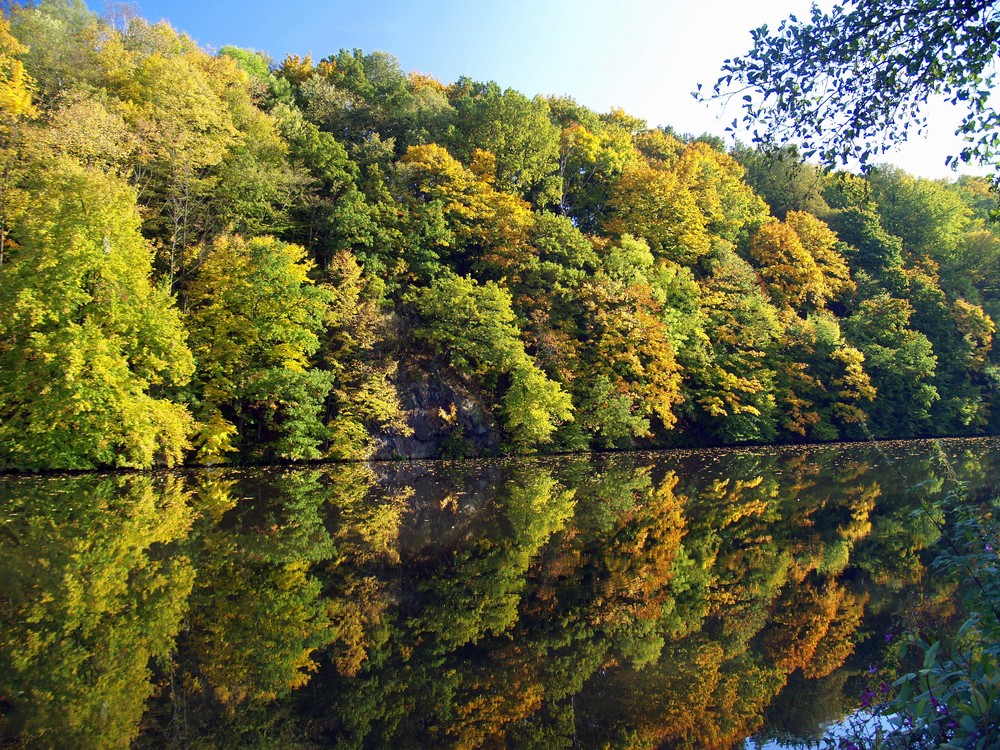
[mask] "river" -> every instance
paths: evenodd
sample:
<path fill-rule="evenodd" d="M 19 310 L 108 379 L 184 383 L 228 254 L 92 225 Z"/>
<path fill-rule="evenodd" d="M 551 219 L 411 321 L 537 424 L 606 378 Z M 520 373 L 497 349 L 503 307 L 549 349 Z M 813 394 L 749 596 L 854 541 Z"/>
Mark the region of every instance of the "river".
<path fill-rule="evenodd" d="M 50 747 L 639 748 L 736 748 L 749 746 L 806 746 L 851 710 L 907 621 L 921 613 L 947 616 L 954 591 L 928 574 L 929 549 L 938 535 L 928 505 L 964 481 L 969 497 L 987 497 L 999 475 L 1000 440 L 977 439 L 802 447 L 730 449 L 469 461 L 0 478 L 0 746 Z"/>

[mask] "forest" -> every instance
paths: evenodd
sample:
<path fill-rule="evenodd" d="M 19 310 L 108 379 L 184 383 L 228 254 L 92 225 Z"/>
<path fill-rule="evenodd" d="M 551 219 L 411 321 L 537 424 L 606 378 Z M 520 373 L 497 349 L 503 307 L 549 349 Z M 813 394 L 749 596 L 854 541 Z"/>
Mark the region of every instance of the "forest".
<path fill-rule="evenodd" d="M 991 344 L 1000 310 L 1000 231 L 990 218 L 996 202 L 987 179 L 928 180 L 883 165 L 862 176 L 816 168 L 791 147 L 773 153 L 655 127 L 618 109 L 599 114 L 565 96 L 540 97 L 465 78 L 446 84 L 425 73 L 405 72 L 390 53 L 343 49 L 319 60 L 289 54 L 280 63 L 252 50 L 226 46 L 212 54 L 163 22 L 95 15 L 79 0 L 10 6 L 0 25 L 0 470 L 47 470 L 342 459 L 429 457 L 995 433 L 1000 415 L 1000 368 Z"/>

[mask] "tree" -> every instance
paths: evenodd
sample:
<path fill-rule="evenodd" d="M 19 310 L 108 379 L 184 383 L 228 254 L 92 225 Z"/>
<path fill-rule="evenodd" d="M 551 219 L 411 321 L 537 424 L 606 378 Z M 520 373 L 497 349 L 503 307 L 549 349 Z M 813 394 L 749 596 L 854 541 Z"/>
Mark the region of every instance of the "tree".
<path fill-rule="evenodd" d="M 904 247 L 909 253 L 929 256 L 940 262 L 954 259 L 960 242 L 968 228 L 971 211 L 964 203 L 957 191 L 951 189 L 946 181 L 916 178 L 896 168 L 879 166 L 868 176 L 882 224 L 888 232 L 902 239 Z"/>
<path fill-rule="evenodd" d="M 711 250 L 711 241 L 706 225 L 707 221 L 699 208 L 696 196 L 674 171 L 645 166 L 627 169 L 621 176 L 608 203 L 613 215 L 604 224 L 604 231 L 615 236 L 632 234 L 646 240 L 655 256 L 684 264 L 692 264 Z"/>
<path fill-rule="evenodd" d="M 583 287 L 577 301 L 581 345 L 579 376 L 574 384 L 579 395 L 582 427 L 605 447 L 629 446 L 636 437 L 652 437 L 654 426 L 669 430 L 676 422 L 675 405 L 681 401 L 681 369 L 677 361 L 675 336 L 670 324 L 670 311 L 664 310 L 665 290 L 658 288 L 657 276 L 669 277 L 668 268 L 678 268 L 664 260 L 657 264 L 646 242 L 626 234 L 614 246 L 606 241 L 600 243 L 602 267 Z"/>
<path fill-rule="evenodd" d="M 871 419 L 872 429 L 876 434 L 909 437 L 923 434 L 930 426 L 931 406 L 941 397 L 933 383 L 938 364 L 931 342 L 925 335 L 908 327 L 914 308 L 909 302 L 882 293 L 863 301 L 853 315 L 844 321 L 844 331 L 850 340 L 864 355 L 864 360 L 877 394 L 873 404 L 866 409 Z"/>
<path fill-rule="evenodd" d="M 29 48 L 21 59 L 37 84 L 38 98 L 43 108 L 79 81 L 94 72 L 94 55 L 82 41 L 96 26 L 96 15 L 89 10 L 83 0 L 44 0 L 38 3 L 9 3 L 4 6 L 9 10 L 10 28 L 15 37 Z"/>
<path fill-rule="evenodd" d="M 34 81 L 26 72 L 23 64 L 17 56 L 28 52 L 28 48 L 10 34 L 10 22 L 6 19 L 0 17 L 0 111 L 3 123 L 10 119 L 33 114 L 32 93 Z"/>
<path fill-rule="evenodd" d="M 186 409 L 163 396 L 164 387 L 185 385 L 194 368 L 179 315 L 168 292 L 151 284 L 152 249 L 140 234 L 135 192 L 119 179 L 84 168 L 64 156 L 42 175 L 29 196 L 30 208 L 14 233 L 19 246 L 0 272 L 0 379 L 0 466 L 31 468 L 93 468 L 101 466 L 149 467 L 155 462 L 178 463 L 185 448 L 191 419 Z"/>
<path fill-rule="evenodd" d="M 337 458 L 367 458 L 375 445 L 367 426 L 391 427 L 403 434 L 411 434 L 392 380 L 398 368 L 386 351 L 387 315 L 383 313 L 377 291 L 378 282 L 362 274 L 362 268 L 348 251 L 342 250 L 331 259 L 327 272 L 332 284 L 333 297 L 326 316 L 326 333 L 321 354 L 335 378 L 332 408 L 334 415 L 327 425 L 330 431 L 330 456 Z"/>
<path fill-rule="evenodd" d="M 394 208 L 397 212 L 400 204 L 408 209 L 405 231 L 414 239 L 401 250 L 411 273 L 419 278 L 438 274 L 446 264 L 457 273 L 476 272 L 494 280 L 516 266 L 523 265 L 530 254 L 527 235 L 532 219 L 528 204 L 515 196 L 499 191 L 490 184 L 492 176 L 481 177 L 476 163 L 467 169 L 442 147 L 433 145 L 411 147 L 395 164 L 391 186 L 398 202 Z M 488 152 L 476 151 L 481 163 L 488 171 L 492 157 Z"/>
<path fill-rule="evenodd" d="M 791 139 L 801 142 L 805 157 L 816 155 L 829 164 L 857 159 L 863 163 L 924 128 L 927 119 L 920 111 L 932 96 L 943 95 L 950 103 L 969 108 L 957 132 L 970 143 L 956 156 L 949 157 L 949 162 L 996 162 L 1000 154 L 1000 113 L 989 103 L 996 77 L 995 67 L 1000 39 L 1000 11 L 995 0 L 890 0 L 883 2 L 848 0 L 823 13 L 815 4 L 807 22 L 791 16 L 772 31 L 765 25 L 752 32 L 753 46 L 747 54 L 727 61 L 713 91 L 716 98 L 743 94 L 744 122 L 754 128 L 754 142 L 779 145 Z"/>
<path fill-rule="evenodd" d="M 198 440 L 200 460 L 215 460 L 233 448 L 232 439 L 237 433 L 248 443 L 267 442 L 275 457 L 296 459 L 320 457 L 319 446 L 327 436 L 321 417 L 323 404 L 332 386 L 331 374 L 310 368 L 310 358 L 319 348 L 326 312 L 333 295 L 328 289 L 315 285 L 308 275 L 313 267 L 302 248 L 266 236 L 246 241 L 234 235 L 216 239 L 189 290 L 192 347 L 198 363 L 197 384 L 200 388 L 198 415 L 202 422 Z"/>
<path fill-rule="evenodd" d="M 820 271 L 811 255 L 805 250 L 798 235 L 792 227 L 785 223 L 774 222 L 762 226 L 753 236 L 750 246 L 750 253 L 761 269 L 760 273 L 772 298 L 779 307 L 790 306 L 797 309 L 822 307 L 829 294 Z"/>
<path fill-rule="evenodd" d="M 510 294 L 496 283 L 479 284 L 470 278 L 445 275 L 435 279 L 431 286 L 409 294 L 408 301 L 413 304 L 421 320 L 412 332 L 415 337 L 433 346 L 437 353 L 447 352 L 450 363 L 458 372 L 475 378 L 488 388 L 497 388 L 504 376 L 509 376 L 509 384 L 503 399 L 502 411 L 505 425 L 515 445 L 523 450 L 551 440 L 552 433 L 560 423 L 573 420 L 571 398 L 554 382 L 548 379 L 526 352 L 520 339 Z"/>
<path fill-rule="evenodd" d="M 633 143 L 632 133 L 608 116 L 602 118 L 570 99 L 550 99 L 550 116 L 563 127 L 560 137 L 558 172 L 561 188 L 558 212 L 571 218 L 582 231 L 595 231 L 599 226 L 607 210 L 606 204 L 611 187 L 625 168 L 639 162 L 639 155 Z"/>
<path fill-rule="evenodd" d="M 34 79 L 28 75 L 19 57 L 29 50 L 10 34 L 10 23 L 0 16 L 0 266 L 3 265 L 11 220 L 21 207 L 22 192 L 15 188 L 18 154 L 13 142 L 22 121 L 37 114 L 31 99 L 35 85 Z"/>
<path fill-rule="evenodd" d="M 548 103 L 540 97 L 530 100 L 512 88 L 502 91 L 496 83 L 481 84 L 463 77 L 451 87 L 451 100 L 456 110 L 454 148 L 465 157 L 473 158 L 475 149 L 488 150 L 496 156 L 495 178 L 498 189 L 523 196 L 533 191 L 539 195 L 539 202 L 545 203 L 553 191 L 543 183 L 556 171 L 559 148 L 559 129 L 550 122 Z"/>

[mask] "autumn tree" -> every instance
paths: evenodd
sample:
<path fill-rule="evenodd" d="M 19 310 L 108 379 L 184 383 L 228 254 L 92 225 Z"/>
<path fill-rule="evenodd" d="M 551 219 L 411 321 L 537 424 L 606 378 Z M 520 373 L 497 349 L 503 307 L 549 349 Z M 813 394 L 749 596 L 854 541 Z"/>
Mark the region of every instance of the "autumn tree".
<path fill-rule="evenodd" d="M 217 461 L 239 445 L 248 455 L 255 452 L 278 458 L 319 458 L 327 433 L 323 420 L 325 402 L 333 383 L 332 373 L 315 368 L 311 359 L 318 349 L 332 293 L 308 277 L 313 267 L 301 247 L 267 237 L 245 240 L 237 236 L 223 236 L 214 242 L 189 289 L 191 344 L 198 366 L 193 405 L 200 424 L 196 445 L 199 461 Z"/>
<path fill-rule="evenodd" d="M 3 263 L 9 241 L 8 237 L 12 223 L 24 206 L 24 192 L 18 187 L 20 153 L 16 140 L 23 122 L 36 114 L 33 98 L 34 80 L 26 71 L 23 62 L 17 57 L 26 53 L 29 49 L 10 33 L 10 22 L 5 18 L 0 18 L 0 267 Z"/>
<path fill-rule="evenodd" d="M 558 178 L 560 186 L 559 213 L 569 217 L 584 231 L 592 232 L 598 228 L 607 210 L 606 204 L 612 186 L 627 166 L 639 164 L 639 154 L 633 142 L 633 133 L 623 124 L 610 117 L 603 117 L 567 98 L 554 98 L 549 100 L 550 116 L 557 125 L 562 128 L 559 143 Z"/>
<path fill-rule="evenodd" d="M 495 280 L 524 263 L 524 256 L 531 252 L 526 236 L 532 220 L 528 204 L 519 198 L 498 190 L 473 167 L 466 168 L 441 147 L 433 145 L 412 147 L 395 164 L 391 185 L 395 196 L 409 211 L 400 224 L 406 240 L 402 251 L 410 273 L 422 280 L 432 277 L 446 267 L 460 275 L 475 271 L 480 277 Z M 492 172 L 493 156 L 485 152 L 477 152 L 477 158 Z"/>
<path fill-rule="evenodd" d="M 493 282 L 479 284 L 469 277 L 441 276 L 428 287 L 410 294 L 408 299 L 420 318 L 413 335 L 431 346 L 437 353 L 446 354 L 450 363 L 458 372 L 474 378 L 492 391 L 507 382 L 500 409 L 505 427 L 514 445 L 523 449 L 532 449 L 551 440 L 553 431 L 560 423 L 573 420 L 571 398 L 541 371 L 526 352 L 519 336 L 509 293 Z"/>
<path fill-rule="evenodd" d="M 64 157 L 39 176 L 28 198 L 32 209 L 19 221 L 15 234 L 19 248 L 0 270 L 0 302 L 7 312 L 0 324 L 0 430 L 3 465 L 30 468 L 93 468 L 101 466 L 149 467 L 155 463 L 175 464 L 181 460 L 192 423 L 187 409 L 168 398 L 172 388 L 186 384 L 194 368 L 180 317 L 167 290 L 152 284 L 152 250 L 140 234 L 135 192 L 117 178 L 84 168 Z"/>

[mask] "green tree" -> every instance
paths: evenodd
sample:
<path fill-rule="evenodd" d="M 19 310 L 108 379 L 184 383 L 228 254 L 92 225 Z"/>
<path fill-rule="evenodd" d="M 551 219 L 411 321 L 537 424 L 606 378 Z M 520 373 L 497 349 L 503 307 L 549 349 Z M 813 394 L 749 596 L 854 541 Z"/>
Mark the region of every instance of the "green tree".
<path fill-rule="evenodd" d="M 466 161 L 471 160 L 475 149 L 487 150 L 496 157 L 494 177 L 497 189 L 523 196 L 533 195 L 537 204 L 544 207 L 556 197 L 555 186 L 544 183 L 556 172 L 560 130 L 550 121 L 548 102 L 540 96 L 530 100 L 512 88 L 502 91 L 495 82 L 484 84 L 462 77 L 450 89 L 450 99 L 455 109 L 455 132 L 450 142 Z"/>
<path fill-rule="evenodd" d="M 84 168 L 64 157 L 42 173 L 31 191 L 28 210 L 15 231 L 19 248 L 0 270 L 0 305 L 5 311 L 0 325 L 0 465 L 31 468 L 94 468 L 100 466 L 148 467 L 160 462 L 170 465 L 180 461 L 192 423 L 186 408 L 167 399 L 165 389 L 186 384 L 194 368 L 179 314 L 168 292 L 151 284 L 152 251 L 140 233 L 134 191 L 117 178 Z"/>
<path fill-rule="evenodd" d="M 849 0 L 824 11 L 815 5 L 808 20 L 790 17 L 773 30 L 763 26 L 752 32 L 754 46 L 743 56 L 728 60 L 714 89 L 716 97 L 743 94 L 744 121 L 755 129 L 755 141 L 768 145 L 793 140 L 801 142 L 806 158 L 815 154 L 828 164 L 856 159 L 865 162 L 922 129 L 927 120 L 920 110 L 932 96 L 942 95 L 951 103 L 968 110 L 957 132 L 970 144 L 948 160 L 995 162 L 1000 152 L 1000 116 L 989 100 L 995 84 L 995 64 L 1000 33 L 1000 22 L 994 0 L 975 0 L 957 5 L 947 0 L 894 0 L 879 3 Z"/>
<path fill-rule="evenodd" d="M 888 232 L 901 238 L 905 249 L 911 254 L 933 258 L 939 263 L 954 259 L 961 241 L 969 226 L 971 213 L 957 192 L 951 189 L 946 181 L 916 178 L 900 170 L 889 167 L 879 167 L 867 176 L 882 224 Z"/>
<path fill-rule="evenodd" d="M 283 236 L 305 247 L 320 267 L 324 268 L 339 251 L 353 249 L 363 253 L 368 260 L 375 261 L 377 256 L 370 250 L 378 229 L 373 222 L 372 211 L 358 185 L 360 174 L 358 166 L 350 159 L 344 146 L 329 133 L 322 132 L 317 125 L 307 121 L 298 107 L 279 103 L 270 112 L 278 122 L 282 136 L 288 144 L 288 156 L 293 165 L 306 171 L 312 179 L 304 184 L 295 202 L 290 208 L 291 225 Z M 380 265 L 372 271 L 385 275 L 387 270 Z"/>
<path fill-rule="evenodd" d="M 939 363 L 928 337 L 909 327 L 913 307 L 910 302 L 882 293 L 861 302 L 854 314 L 844 321 L 844 331 L 848 338 L 864 355 L 867 370 L 877 394 L 872 406 L 865 408 L 871 419 L 872 431 L 881 436 L 908 437 L 924 434 L 930 429 L 931 406 L 941 397 L 932 383 Z"/>
<path fill-rule="evenodd" d="M 912 327 L 926 335 L 933 347 L 938 362 L 933 383 L 940 396 L 934 407 L 934 425 L 947 435 L 978 430 L 986 424 L 988 411 L 988 390 L 982 374 L 991 348 L 995 325 L 981 307 L 960 299 L 950 300 L 941 286 L 932 266 L 928 268 L 915 268 L 908 271 L 909 292 L 908 298 L 913 307 Z"/>
<path fill-rule="evenodd" d="M 710 349 L 703 366 L 688 374 L 690 391 L 698 419 L 711 438 L 725 442 L 773 439 L 776 430 L 774 386 L 775 372 L 771 358 L 778 340 L 783 334 L 779 313 L 762 288 L 760 278 L 751 266 L 727 246 L 716 251 L 710 275 L 701 281 L 701 302 Z"/>
<path fill-rule="evenodd" d="M 429 287 L 412 292 L 407 298 L 420 317 L 412 333 L 416 338 L 431 345 L 438 354 L 447 353 L 449 363 L 460 373 L 474 378 L 488 389 L 497 389 L 505 377 L 509 378 L 501 410 L 506 428 L 514 445 L 522 449 L 531 449 L 552 439 L 552 434 L 558 425 L 573 418 L 571 398 L 540 370 L 525 350 L 517 327 L 510 294 L 496 283 L 479 284 L 469 277 L 440 276 Z"/>
<path fill-rule="evenodd" d="M 826 176 L 823 171 L 815 165 L 805 161 L 793 145 L 774 150 L 750 147 L 738 142 L 733 150 L 733 156 L 744 168 L 746 181 L 752 188 L 769 206 L 772 214 L 782 221 L 789 210 L 808 212 L 818 216 L 823 215 L 829 208 L 823 198 Z"/>
<path fill-rule="evenodd" d="M 10 30 L 19 41 L 28 47 L 22 58 L 23 63 L 37 83 L 39 103 L 46 108 L 69 90 L 95 75 L 98 68 L 92 46 L 87 43 L 92 41 L 98 26 L 96 15 L 88 9 L 83 0 L 43 0 L 38 3 L 13 3 L 8 6 Z"/>
<path fill-rule="evenodd" d="M 189 289 L 191 344 L 198 364 L 195 411 L 202 424 L 196 441 L 199 461 L 216 461 L 235 448 L 237 435 L 248 455 L 262 451 L 267 455 L 289 459 L 317 458 L 327 434 L 323 421 L 324 405 L 333 383 L 331 373 L 311 367 L 311 358 L 321 346 L 319 338 L 333 293 L 308 278 L 313 267 L 302 248 L 266 236 L 247 241 L 237 236 L 222 236 L 214 242 Z"/>
<path fill-rule="evenodd" d="M 903 293 L 905 282 L 903 272 L 903 245 L 900 238 L 886 231 L 878 214 L 878 208 L 871 195 L 871 189 L 868 182 L 854 175 L 839 173 L 826 188 L 825 197 L 832 210 L 824 216 L 824 220 L 846 246 L 842 251 L 853 271 L 864 271 L 893 293 Z"/>

